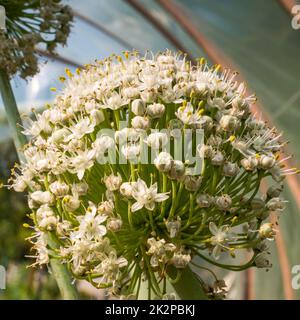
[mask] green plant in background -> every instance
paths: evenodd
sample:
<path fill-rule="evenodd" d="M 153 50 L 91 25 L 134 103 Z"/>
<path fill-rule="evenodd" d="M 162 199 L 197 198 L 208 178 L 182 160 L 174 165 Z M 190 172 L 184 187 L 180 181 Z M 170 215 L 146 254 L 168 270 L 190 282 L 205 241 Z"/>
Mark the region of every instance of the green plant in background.
<path fill-rule="evenodd" d="M 7 75 L 11 76 L 17 73 L 24 79 L 35 75 L 38 71 L 38 48 L 45 49 L 50 52 L 54 51 L 57 45 L 65 45 L 70 31 L 72 16 L 70 7 L 61 4 L 61 1 L 53 0 L 0 0 L 0 6 L 5 7 L 6 19 L 6 28 L 0 34 L 0 64 L 1 68 Z"/>
<path fill-rule="evenodd" d="M 183 55 L 167 52 L 139 57 L 137 53 L 124 53 L 125 58 L 113 56 L 103 61 L 99 61 L 74 75 L 66 68 L 66 76 L 59 79 L 67 84 L 53 104 L 26 127 L 23 133 L 30 137 L 30 141 L 23 151 L 27 162 L 15 168 L 11 185 L 18 193 L 28 190 L 33 232 L 31 240 L 36 253 L 36 265 L 48 264 L 51 258 L 67 265 L 74 278 L 87 280 L 98 288 L 106 288 L 119 297 L 140 297 L 144 281 L 148 288 L 148 298 L 172 298 L 166 283 L 171 283 L 181 299 L 223 298 L 225 294 L 225 284 L 209 269 L 215 278 L 214 284 L 210 287 L 190 270 L 190 266 L 201 269 L 207 268 L 193 261 L 196 256 L 214 266 L 232 271 L 240 271 L 251 267 L 270 268 L 266 242 L 274 238 L 275 232 L 271 223 L 266 220 L 271 212 L 283 210 L 285 201 L 280 197 L 284 175 L 298 173 L 293 169 L 282 169 L 279 157 L 282 145 L 275 130 L 251 115 L 250 108 L 257 98 L 245 95 L 245 84 L 239 84 L 228 70 L 221 71 L 219 66 L 209 67 L 203 58 L 194 67 Z M 261 183 L 268 176 L 276 182 L 264 195 L 259 195 Z M 234 261 L 234 257 L 242 251 L 252 252 L 248 262 L 241 264 Z M 188 157 L 188 151 L 183 147 L 187 144 L 193 154 L 198 154 L 195 168 Z M 218 260 L 221 255 L 232 257 L 232 263 L 224 264 Z M 203 142 L 196 139 L 199 129 L 203 136 Z"/>

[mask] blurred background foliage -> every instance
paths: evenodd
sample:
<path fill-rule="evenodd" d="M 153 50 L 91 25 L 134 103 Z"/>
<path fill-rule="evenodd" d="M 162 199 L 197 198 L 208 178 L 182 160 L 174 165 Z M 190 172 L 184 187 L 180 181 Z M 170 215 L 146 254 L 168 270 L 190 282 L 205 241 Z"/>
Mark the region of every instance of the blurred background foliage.
<path fill-rule="evenodd" d="M 17 77 L 12 78 L 12 84 L 21 113 L 30 113 L 31 108 L 41 108 L 53 99 L 52 87 L 61 87 L 57 77 L 64 73 L 64 68 L 68 67 L 72 70 L 96 59 L 101 59 L 113 53 L 119 53 L 123 50 L 136 49 L 142 53 L 149 49 L 155 52 L 166 48 L 183 50 L 192 58 L 206 57 L 211 63 L 219 62 L 240 72 L 240 77 L 248 83 L 250 92 L 256 92 L 259 100 L 258 115 L 267 116 L 290 143 L 286 149 L 295 156 L 289 164 L 300 167 L 299 129 L 300 117 L 300 30 L 294 30 L 291 26 L 291 7 L 300 2 L 292 0 L 161 0 L 66 0 L 65 3 L 71 6 L 74 12 L 74 21 L 67 46 L 58 48 L 58 55 L 48 56 L 40 49 L 40 73 L 27 82 Z M 300 214 L 300 179 L 296 177 L 286 183 L 285 197 L 289 200 L 286 210 L 280 220 L 279 235 L 276 243 L 271 244 L 273 268 L 267 272 L 263 270 L 253 270 L 236 274 L 224 274 L 230 289 L 228 298 L 247 299 L 300 299 L 300 290 L 291 289 L 291 269 L 293 265 L 300 264 Z M 24 240 L 29 231 L 21 226 L 26 220 L 27 207 L 25 195 L 19 195 L 2 187 L 0 191 L 0 263 L 7 268 L 7 289 L 0 292 L 0 299 L 46 299 L 59 297 L 55 283 L 45 270 L 30 269 L 26 268 L 32 261 L 24 256 L 30 254 L 28 245 Z M 0 102 L 0 180 L 6 185 L 9 171 L 16 159 L 16 153 L 11 141 L 1 99 Z M 98 298 L 102 296 L 81 284 L 82 298 Z"/>

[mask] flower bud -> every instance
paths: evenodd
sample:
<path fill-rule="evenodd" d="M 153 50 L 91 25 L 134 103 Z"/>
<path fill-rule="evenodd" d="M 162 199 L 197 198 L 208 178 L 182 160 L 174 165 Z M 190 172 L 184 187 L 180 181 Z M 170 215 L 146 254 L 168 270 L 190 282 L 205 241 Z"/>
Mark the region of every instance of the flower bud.
<path fill-rule="evenodd" d="M 245 158 L 241 160 L 241 164 L 244 168 L 244 169 L 248 171 L 252 171 L 257 168 L 258 164 L 258 162 L 257 158 L 253 157 L 248 157 L 250 158 Z"/>
<path fill-rule="evenodd" d="M 162 172 L 167 172 L 171 170 L 173 158 L 172 157 L 169 153 L 165 152 L 162 152 L 155 158 L 154 163 L 157 169 Z"/>
<path fill-rule="evenodd" d="M 136 129 L 132 128 L 123 128 L 122 130 L 118 131 L 115 132 L 115 139 L 116 143 L 120 144 L 124 144 L 125 142 L 132 143 L 137 142 L 139 139 L 141 135 Z"/>
<path fill-rule="evenodd" d="M 133 187 L 135 183 L 136 182 L 124 182 L 126 183 L 122 183 L 120 187 L 120 193 L 124 196 L 129 199 L 133 197 L 132 196 Z"/>
<path fill-rule="evenodd" d="M 36 214 L 38 225 L 42 230 L 45 230 L 50 231 L 55 229 L 56 228 L 57 220 L 52 209 L 46 204 L 44 205 L 43 205 L 37 210 Z"/>
<path fill-rule="evenodd" d="M 214 124 L 212 118 L 206 115 L 202 115 L 200 119 L 200 122 L 198 126 L 197 124 L 197 128 L 200 128 L 206 130 L 204 131 L 208 131 L 212 129 Z"/>
<path fill-rule="evenodd" d="M 240 126 L 240 121 L 237 117 L 229 115 L 223 115 L 220 120 L 220 124 L 221 128 L 225 131 L 231 132 L 237 130 Z"/>
<path fill-rule="evenodd" d="M 105 176 L 105 178 L 103 179 L 107 189 L 110 191 L 117 191 L 119 188 L 122 182 L 122 179 L 120 174 L 119 173 L 115 176 L 114 174 L 108 175 L 110 176 Z"/>
<path fill-rule="evenodd" d="M 155 103 L 157 104 L 152 104 L 147 106 L 147 114 L 150 118 L 154 119 L 155 118 L 161 118 L 163 115 L 165 111 L 165 106 L 163 104 Z"/>
<path fill-rule="evenodd" d="M 232 202 L 232 200 L 230 196 L 226 194 L 222 195 L 215 198 L 215 203 L 218 209 L 220 210 L 224 210 L 224 211 L 228 210 L 231 206 Z"/>
<path fill-rule="evenodd" d="M 63 128 L 61 129 L 55 130 L 52 134 L 50 140 L 54 143 L 58 143 L 62 142 L 65 138 L 67 136 L 70 134 L 69 130 L 65 129 L 67 128 Z"/>
<path fill-rule="evenodd" d="M 14 181 L 14 183 L 12 185 L 13 189 L 17 192 L 24 192 L 27 187 L 27 183 L 24 180 L 23 176 L 18 176 Z"/>
<path fill-rule="evenodd" d="M 239 168 L 236 163 L 234 163 L 228 162 L 224 164 L 223 169 L 223 175 L 227 177 L 233 177 L 237 175 L 239 171 Z"/>
<path fill-rule="evenodd" d="M 73 196 L 69 195 L 67 195 L 63 198 L 62 202 L 64 207 L 67 211 L 74 211 L 79 208 L 80 204 L 80 199 L 79 201 L 78 197 Z"/>
<path fill-rule="evenodd" d="M 139 156 L 141 151 L 141 147 L 140 144 L 132 143 L 128 143 L 130 144 L 126 144 L 121 147 L 121 151 L 125 158 L 132 161 L 136 161 L 137 160 Z"/>
<path fill-rule="evenodd" d="M 102 201 L 99 205 L 97 209 L 97 212 L 100 214 L 109 216 L 113 214 L 114 207 L 114 203 L 111 201 Z"/>
<path fill-rule="evenodd" d="M 200 143 L 197 147 L 197 151 L 198 151 L 201 158 L 211 158 L 213 155 L 213 148 L 209 145 L 200 145 Z"/>
<path fill-rule="evenodd" d="M 36 191 L 31 194 L 30 195 L 31 199 L 35 202 L 39 204 L 49 204 L 49 205 L 53 204 L 55 199 L 54 198 L 53 194 L 52 194 L 48 191 Z"/>
<path fill-rule="evenodd" d="M 141 98 L 144 102 L 149 103 L 155 102 L 154 101 L 157 97 L 157 93 L 153 90 L 147 89 L 149 90 L 145 90 L 140 93 Z"/>
<path fill-rule="evenodd" d="M 115 232 L 121 231 L 120 230 L 122 226 L 122 220 L 117 218 L 110 218 L 107 222 L 106 226 L 108 230 Z"/>
<path fill-rule="evenodd" d="M 75 194 L 79 196 L 81 196 L 86 195 L 89 187 L 87 183 L 85 182 L 79 182 L 81 183 L 73 184 L 72 187 L 72 192 L 75 196 Z"/>
<path fill-rule="evenodd" d="M 255 258 L 254 262 L 256 266 L 256 267 L 261 268 L 268 268 L 272 267 L 272 265 L 269 260 L 266 252 L 261 252 L 263 253 L 259 253 Z"/>
<path fill-rule="evenodd" d="M 150 134 L 145 141 L 148 145 L 150 147 L 156 150 L 158 150 L 165 147 L 167 144 L 169 140 L 169 139 L 166 133 L 159 132 L 155 132 Z"/>
<path fill-rule="evenodd" d="M 202 208 L 206 208 L 210 207 L 213 203 L 214 201 L 213 197 L 207 194 L 201 194 L 197 196 L 196 201 L 199 207 Z"/>
<path fill-rule="evenodd" d="M 139 99 L 135 99 L 132 103 L 131 109 L 133 113 L 137 116 L 141 116 L 144 115 L 146 109 L 145 106 L 145 102 L 144 104 L 143 100 Z"/>
<path fill-rule="evenodd" d="M 265 223 L 261 225 L 258 232 L 261 238 L 264 239 L 273 240 L 276 233 L 273 228 L 273 224 L 271 223 Z"/>
<path fill-rule="evenodd" d="M 184 254 L 180 252 L 175 252 L 171 260 L 171 263 L 176 267 L 174 268 L 183 269 L 189 264 L 190 260 L 191 262 L 191 258 L 190 254 Z"/>
<path fill-rule="evenodd" d="M 170 235 L 170 238 L 175 238 L 178 233 L 181 227 L 181 221 L 180 217 L 177 217 L 177 220 L 175 220 L 165 221 L 165 224 L 168 231 Z"/>
<path fill-rule="evenodd" d="M 223 156 L 222 152 L 218 151 L 217 150 L 211 159 L 212 164 L 216 166 L 219 166 L 223 164 L 224 160 L 224 156 Z"/>
<path fill-rule="evenodd" d="M 268 209 L 268 210 L 273 211 L 280 211 L 284 210 L 285 206 L 284 203 L 287 202 L 278 197 L 276 197 L 269 200 L 266 205 Z"/>
<path fill-rule="evenodd" d="M 103 122 L 105 121 L 105 117 L 103 111 L 101 110 L 96 109 L 92 110 L 90 114 L 91 118 L 91 122 L 96 125 L 98 125 Z"/>
<path fill-rule="evenodd" d="M 264 208 L 265 207 L 265 203 L 263 199 L 256 197 L 253 200 L 252 198 L 251 205 L 251 209 L 254 210 L 259 210 Z"/>
<path fill-rule="evenodd" d="M 66 183 L 57 181 L 56 181 L 52 183 L 51 183 L 49 187 L 50 190 L 55 196 L 60 197 L 65 196 L 69 191 L 69 187 Z"/>
<path fill-rule="evenodd" d="M 149 129 L 150 125 L 150 120 L 148 118 L 140 116 L 135 116 L 131 121 L 132 127 L 136 129 L 141 129 L 145 130 Z"/>
<path fill-rule="evenodd" d="M 274 156 L 272 156 L 262 155 L 259 159 L 259 166 L 264 169 L 270 169 L 274 166 L 276 161 Z"/>
<path fill-rule="evenodd" d="M 58 235 L 62 237 L 67 235 L 66 234 L 70 231 L 68 230 L 72 229 L 72 225 L 71 222 L 70 222 L 66 220 L 61 221 L 63 222 L 58 222 L 56 226 L 56 231 Z"/>
<path fill-rule="evenodd" d="M 190 176 L 188 175 L 183 177 L 183 181 L 186 189 L 189 191 L 194 191 L 192 192 L 198 191 L 198 190 L 200 187 L 202 181 L 202 177 L 201 176 L 195 177 L 197 176 Z"/>
<path fill-rule="evenodd" d="M 185 166 L 182 161 L 178 160 L 173 160 L 172 162 L 170 172 L 169 170 L 168 174 L 171 179 L 178 179 L 182 177 L 184 175 L 185 171 Z"/>
<path fill-rule="evenodd" d="M 281 193 L 283 190 L 283 185 L 274 185 L 270 187 L 269 187 L 267 191 L 267 196 L 270 198 L 274 198 L 279 197 Z"/>

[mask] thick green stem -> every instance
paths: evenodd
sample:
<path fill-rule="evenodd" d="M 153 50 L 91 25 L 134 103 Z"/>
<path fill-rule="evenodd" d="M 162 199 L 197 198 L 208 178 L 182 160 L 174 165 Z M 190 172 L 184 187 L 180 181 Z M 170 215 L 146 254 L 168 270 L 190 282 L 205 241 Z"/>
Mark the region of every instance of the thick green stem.
<path fill-rule="evenodd" d="M 64 300 L 75 300 L 78 298 L 76 290 L 73 284 L 69 273 L 65 265 L 62 264 L 60 260 L 51 257 L 50 262 L 51 269 L 54 277 L 60 290 L 62 296 Z"/>
<path fill-rule="evenodd" d="M 27 142 L 26 137 L 22 134 L 21 130 L 21 118 L 19 113 L 14 95 L 10 83 L 9 78 L 5 71 L 0 69 L 0 90 L 4 105 L 7 116 L 8 122 L 11 130 L 14 143 L 20 160 L 25 162 L 25 158 L 22 152 L 22 148 Z M 61 264 L 62 263 L 58 260 L 51 257 L 50 262 L 53 274 L 55 278 L 61 293 L 63 299 L 77 299 L 77 294 L 75 289 L 71 282 L 71 278 L 67 269 L 65 265 Z"/>
<path fill-rule="evenodd" d="M 186 268 L 182 270 L 181 276 L 179 280 L 175 283 L 171 283 L 180 299 L 185 300 L 207 300 L 208 298 L 206 294 L 204 292 L 200 281 L 195 273 L 191 270 L 189 266 L 186 267 Z M 175 278 L 177 272 L 175 268 L 172 268 L 169 273 L 172 277 L 173 278 Z"/>
<path fill-rule="evenodd" d="M 0 70 L 0 89 L 7 117 L 10 128 L 15 146 L 20 160 L 24 161 L 25 160 L 21 151 L 22 146 L 27 143 L 27 139 L 21 132 L 21 124 L 22 124 L 13 92 L 10 83 L 8 75 L 2 70 Z"/>

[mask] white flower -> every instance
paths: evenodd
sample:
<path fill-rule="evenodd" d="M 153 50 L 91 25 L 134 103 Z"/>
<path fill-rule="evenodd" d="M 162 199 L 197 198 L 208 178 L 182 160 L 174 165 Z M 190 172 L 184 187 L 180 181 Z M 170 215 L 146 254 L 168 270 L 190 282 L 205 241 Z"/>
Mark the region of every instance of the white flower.
<path fill-rule="evenodd" d="M 106 215 L 101 215 L 97 214 L 97 209 L 95 205 L 91 202 L 89 202 L 89 206 L 86 211 L 85 215 L 77 217 L 77 218 L 80 223 L 79 228 L 79 230 L 74 233 L 76 237 L 81 238 L 85 238 L 89 240 L 93 239 L 94 238 L 99 238 L 103 237 L 106 233 L 106 228 L 103 224 L 104 221 L 106 221 L 107 217 Z"/>
<path fill-rule="evenodd" d="M 103 179 L 107 189 L 110 191 L 117 191 L 119 189 L 122 182 L 122 178 L 120 174 L 119 173 L 116 175 L 112 174 L 108 176 L 104 176 L 106 177 Z"/>
<path fill-rule="evenodd" d="M 71 159 L 70 164 L 71 168 L 68 170 L 73 173 L 77 173 L 77 176 L 79 180 L 83 180 L 82 179 L 86 170 L 92 167 L 94 163 L 94 159 L 95 153 L 93 150 L 89 150 L 87 149 L 83 151 L 79 150 L 76 156 L 72 158 Z"/>
<path fill-rule="evenodd" d="M 105 98 L 104 99 L 104 103 L 101 107 L 101 108 L 106 109 L 116 110 L 128 103 L 128 99 L 123 99 L 121 95 L 114 91 L 113 91 L 111 95 L 109 97 Z"/>
<path fill-rule="evenodd" d="M 147 252 L 148 255 L 151 255 L 150 263 L 152 267 L 156 267 L 161 263 L 165 263 L 172 258 L 173 253 L 176 249 L 176 246 L 172 243 L 166 243 L 165 239 L 156 240 L 155 238 L 149 238 L 147 241 L 148 247 L 149 245 L 149 249 Z"/>
<path fill-rule="evenodd" d="M 155 104 L 151 104 L 147 106 L 147 114 L 150 118 L 155 119 L 153 118 L 158 118 L 162 117 L 165 111 L 165 106 L 162 104 L 157 103 Z"/>
<path fill-rule="evenodd" d="M 192 107 L 191 103 L 187 103 L 187 104 L 183 106 L 178 108 L 177 112 L 175 112 L 175 114 L 179 120 L 180 119 L 184 124 L 191 125 L 195 125 L 200 123 L 201 115 L 194 112 L 193 105 Z"/>
<path fill-rule="evenodd" d="M 140 116 L 135 116 L 131 121 L 132 127 L 136 129 L 141 129 L 145 130 L 149 129 L 150 125 L 150 120 L 148 118 Z"/>
<path fill-rule="evenodd" d="M 158 202 L 162 202 L 168 199 L 169 198 L 169 194 L 168 192 L 164 193 L 158 193 L 158 188 L 157 183 L 153 184 L 149 189 L 146 184 L 143 180 L 139 178 L 137 182 L 135 184 L 133 188 L 132 195 L 136 201 L 137 202 L 132 205 L 131 210 L 133 212 L 137 211 L 143 208 L 144 207 L 149 210 L 153 211 L 155 207 L 155 203 Z"/>
<path fill-rule="evenodd" d="M 100 282 L 113 282 L 117 280 L 119 276 L 120 272 L 120 268 L 121 269 L 128 265 L 128 261 L 123 257 L 117 257 L 116 253 L 115 252 L 111 252 L 108 257 L 103 260 L 99 265 L 95 267 L 94 272 L 98 273 L 103 275 L 103 279 L 100 280 Z"/>
<path fill-rule="evenodd" d="M 95 124 L 91 122 L 89 118 L 87 117 L 78 121 L 74 126 L 69 128 L 72 133 L 67 137 L 66 141 L 70 141 L 72 139 L 80 139 L 85 135 L 90 133 L 94 131 Z"/>
<path fill-rule="evenodd" d="M 115 143 L 114 139 L 108 136 L 104 135 L 103 135 L 99 137 L 92 143 L 92 147 L 95 152 L 95 157 L 97 158 L 102 156 L 109 150 L 115 147 Z"/>
<path fill-rule="evenodd" d="M 74 211 L 79 208 L 80 204 L 80 201 L 77 194 L 72 196 L 71 195 L 67 195 L 63 198 L 62 202 L 64 207 L 67 211 Z"/>
<path fill-rule="evenodd" d="M 121 151 L 125 158 L 129 160 L 137 160 L 140 154 L 141 150 L 141 146 L 138 144 L 132 143 L 128 143 L 130 144 L 126 144 L 121 147 Z"/>
<path fill-rule="evenodd" d="M 274 240 L 274 237 L 276 234 L 275 230 L 273 228 L 273 224 L 271 223 L 265 223 L 261 225 L 258 231 L 259 234 L 262 239 L 273 240 Z"/>
<path fill-rule="evenodd" d="M 230 232 L 230 228 L 228 225 L 224 225 L 219 228 L 218 228 L 214 222 L 210 222 L 209 225 L 209 229 L 213 236 L 211 238 L 211 244 L 214 246 L 213 253 L 212 253 L 215 259 L 218 259 L 222 250 L 231 250 L 228 246 L 228 241 L 232 240 L 234 235 Z"/>
<path fill-rule="evenodd" d="M 54 181 L 54 182 L 50 184 L 49 188 L 51 192 L 55 195 L 59 197 L 63 196 L 67 194 L 69 190 L 69 186 L 65 183 L 64 182 Z"/>
<path fill-rule="evenodd" d="M 167 134 L 166 133 L 158 132 L 154 132 L 156 133 L 152 133 L 144 140 L 147 145 L 152 148 L 156 150 L 163 148 L 168 144 L 169 139 Z"/>

